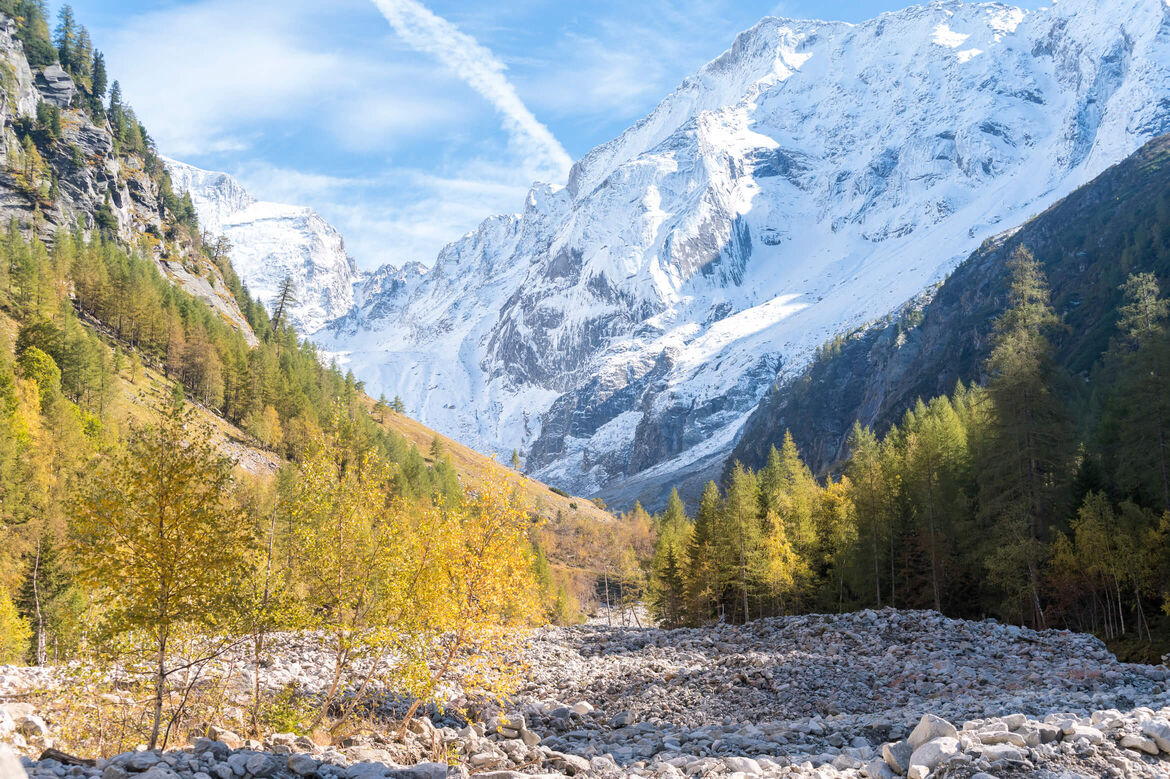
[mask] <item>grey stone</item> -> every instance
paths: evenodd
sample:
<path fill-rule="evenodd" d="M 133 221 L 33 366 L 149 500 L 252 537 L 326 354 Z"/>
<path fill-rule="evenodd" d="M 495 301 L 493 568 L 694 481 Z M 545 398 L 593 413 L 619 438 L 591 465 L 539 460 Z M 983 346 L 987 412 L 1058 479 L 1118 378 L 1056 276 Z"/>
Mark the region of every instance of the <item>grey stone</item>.
<path fill-rule="evenodd" d="M 439 763 L 431 762 L 425 762 L 409 767 L 391 770 L 388 775 L 392 779 L 446 779 L 448 772 L 447 766 Z"/>
<path fill-rule="evenodd" d="M 214 726 L 211 726 L 208 731 L 210 737 L 215 740 L 221 742 L 226 745 L 229 749 L 234 750 L 241 748 L 244 742 L 240 736 L 232 731 Z"/>
<path fill-rule="evenodd" d="M 916 750 L 923 745 L 934 740 L 945 737 L 955 739 L 958 735 L 957 729 L 949 722 L 932 714 L 925 714 L 906 740 L 911 747 Z"/>
<path fill-rule="evenodd" d="M 149 751 L 141 751 L 133 754 L 129 759 L 126 764 L 128 768 L 134 771 L 146 771 L 161 762 L 161 758 L 159 754 Z"/>
<path fill-rule="evenodd" d="M 992 763 L 1006 760 L 1013 761 L 1021 761 L 1025 759 L 1025 753 L 1019 748 L 1011 744 L 1005 743 L 984 746 L 981 751 L 982 757 Z"/>
<path fill-rule="evenodd" d="M 882 745 L 882 757 L 891 770 L 900 776 L 906 774 L 909 768 L 909 762 L 914 750 L 912 746 L 906 740 Z"/>
<path fill-rule="evenodd" d="M 247 765 L 250 755 L 243 752 L 236 752 L 227 759 L 226 764 L 236 776 L 244 776 L 247 772 Z"/>
<path fill-rule="evenodd" d="M 956 738 L 945 736 L 928 741 L 915 749 L 910 759 L 907 774 L 911 779 L 922 779 L 942 764 L 961 754 L 959 742 Z"/>
<path fill-rule="evenodd" d="M 250 756 L 245 765 L 246 773 L 259 779 L 271 776 L 279 770 L 279 764 L 277 760 L 269 755 L 259 752 Z"/>
<path fill-rule="evenodd" d="M 733 756 L 724 758 L 723 762 L 729 770 L 750 775 L 760 775 L 762 771 L 760 764 L 755 760 L 750 758 Z"/>
<path fill-rule="evenodd" d="M 1156 742 L 1151 739 L 1136 735 L 1124 735 L 1119 744 L 1124 748 L 1144 752 L 1151 755 L 1158 755 L 1160 750 Z"/>
<path fill-rule="evenodd" d="M 317 760 L 310 756 L 302 753 L 295 753 L 290 755 L 287 762 L 287 766 L 290 771 L 299 776 L 310 776 L 317 772 L 319 764 Z"/>
<path fill-rule="evenodd" d="M 1164 719 L 1150 719 L 1142 724 L 1142 733 L 1154 741 L 1155 743 L 1162 752 L 1170 753 L 1170 722 Z"/>
<path fill-rule="evenodd" d="M 36 82 L 37 88 L 46 101 L 62 109 L 69 107 L 77 90 L 72 79 L 64 69 L 58 64 L 52 64 L 37 75 Z"/>
<path fill-rule="evenodd" d="M 346 779 L 378 779 L 385 776 L 390 769 L 385 764 L 369 762 L 360 762 L 352 764 L 345 772 Z"/>
<path fill-rule="evenodd" d="M 231 754 L 232 750 L 226 742 L 207 738 L 198 738 L 193 745 L 193 753 L 197 755 L 204 753 L 210 754 L 212 758 L 218 761 L 226 760 Z"/>
<path fill-rule="evenodd" d="M 175 771 L 167 764 L 159 762 L 142 773 L 138 775 L 138 779 L 174 779 L 177 775 Z"/>
<path fill-rule="evenodd" d="M 1099 730 L 1092 727 L 1080 725 L 1074 725 L 1069 733 L 1069 728 L 1065 728 L 1066 738 L 1071 741 L 1084 740 L 1093 745 L 1101 745 L 1105 740 L 1103 733 Z"/>
<path fill-rule="evenodd" d="M 1005 731 L 998 732 L 981 732 L 976 735 L 982 743 L 986 745 L 1007 744 L 1022 748 L 1026 747 L 1027 743 L 1025 738 L 1017 733 Z"/>

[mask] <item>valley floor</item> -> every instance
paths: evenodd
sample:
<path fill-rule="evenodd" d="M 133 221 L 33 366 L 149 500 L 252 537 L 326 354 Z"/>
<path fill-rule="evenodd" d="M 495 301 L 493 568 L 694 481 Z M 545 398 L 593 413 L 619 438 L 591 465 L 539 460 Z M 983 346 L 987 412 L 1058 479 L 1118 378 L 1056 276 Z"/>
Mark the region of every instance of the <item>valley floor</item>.
<path fill-rule="evenodd" d="M 950 620 L 933 613 L 884 610 L 837 616 L 811 616 L 764 620 L 747 625 L 669 631 L 592 625 L 541 630 L 524 649 L 527 682 L 506 709 L 483 712 L 484 723 L 468 726 L 448 714 L 417 722 L 405 747 L 388 734 L 357 735 L 328 748 L 288 735 L 245 744 L 227 731 L 171 753 L 130 753 L 87 767 L 68 767 L 51 760 L 23 762 L 33 779 L 75 775 L 119 779 L 220 779 L 275 776 L 362 779 L 472 775 L 485 779 L 508 779 L 531 774 L 586 776 L 681 776 L 926 777 L 1170 777 L 1170 673 L 1165 666 L 1120 664 L 1097 638 L 1063 631 L 1038 632 L 994 623 Z M 328 659 L 308 641 L 298 641 L 268 671 L 269 685 L 296 683 L 306 690 L 328 683 Z M 53 736 L 51 720 L 44 731 L 26 704 L 9 704 L 8 739 L 33 755 Z M 0 676 L 0 692 L 45 682 L 44 671 L 7 668 Z M 448 757 L 454 768 L 424 759 Z"/>

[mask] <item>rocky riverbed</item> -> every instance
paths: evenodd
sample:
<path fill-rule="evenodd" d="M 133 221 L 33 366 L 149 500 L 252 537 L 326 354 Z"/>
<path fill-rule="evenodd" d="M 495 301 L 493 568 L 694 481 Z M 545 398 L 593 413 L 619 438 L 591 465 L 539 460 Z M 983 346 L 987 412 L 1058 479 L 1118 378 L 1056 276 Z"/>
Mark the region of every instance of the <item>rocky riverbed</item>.
<path fill-rule="evenodd" d="M 274 734 L 263 743 L 245 742 L 229 730 L 215 728 L 183 749 L 163 753 L 131 752 L 90 766 L 22 758 L 33 779 L 71 776 L 110 779 L 261 779 L 274 776 L 331 779 L 465 775 L 494 779 L 527 776 L 768 776 L 968 779 L 994 777 L 1170 777 L 1170 673 L 1165 666 L 1121 665 L 1095 637 L 1060 631 L 1038 632 L 994 623 L 950 620 L 933 613 L 884 610 L 837 616 L 812 616 L 765 620 L 748 625 L 669 631 L 596 625 L 541 631 L 528 642 L 521 658 L 529 681 L 505 708 L 483 710 L 472 724 L 448 715 L 417 719 L 404 745 L 391 733 L 353 736 L 326 747 L 290 734 Z M 292 642 L 266 674 L 272 684 L 296 683 L 306 690 L 324 683 L 330 666 L 312 641 Z M 51 743 L 53 722 L 42 722 L 34 711 L 19 710 L 0 717 L 0 733 L 30 756 Z M 14 687 L 21 671 L 11 669 L 0 677 L 0 690 Z"/>

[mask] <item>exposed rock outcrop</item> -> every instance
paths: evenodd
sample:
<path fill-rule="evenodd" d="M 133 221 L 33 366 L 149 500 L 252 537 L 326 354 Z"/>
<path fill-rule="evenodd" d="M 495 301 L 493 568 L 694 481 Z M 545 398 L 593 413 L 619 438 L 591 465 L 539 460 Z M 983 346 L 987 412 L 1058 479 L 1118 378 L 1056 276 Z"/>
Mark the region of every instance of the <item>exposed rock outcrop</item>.
<path fill-rule="evenodd" d="M 493 218 L 442 251 L 429 275 L 385 317 L 318 334 L 318 341 L 378 393 L 400 396 L 420 421 L 490 453 L 520 449 L 531 474 L 576 494 L 600 494 L 612 506 L 661 505 L 672 482 L 700 479 L 729 454 L 746 419 L 775 379 L 798 376 L 825 341 L 893 312 L 949 273 L 986 239 L 1026 220 L 1170 128 L 1170 7 L 1162 0 L 1067 0 L 1030 13 L 998 4 L 947 1 L 896 11 L 858 25 L 770 18 L 739 36 L 727 52 L 690 77 L 641 121 L 576 164 L 565 189 L 535 186 L 521 214 Z"/>
<path fill-rule="evenodd" d="M 208 303 L 252 344 L 257 341 L 217 268 L 198 253 L 191 242 L 167 234 L 170 223 L 156 170 L 146 168 L 160 163 L 132 154 L 118 154 L 109 123 L 95 124 L 87 113 L 76 107 L 77 88 L 60 65 L 52 65 L 34 74 L 28 63 L 13 20 L 0 13 L 0 224 L 15 220 L 24 229 L 35 232 L 48 243 L 61 231 L 79 227 L 88 232 L 98 228 L 98 214 L 106 210 L 114 221 L 114 229 L 121 242 L 138 247 L 155 261 L 161 272 L 186 291 Z M 61 137 L 36 143 L 36 158 L 26 150 L 25 143 L 42 101 L 60 110 Z"/>

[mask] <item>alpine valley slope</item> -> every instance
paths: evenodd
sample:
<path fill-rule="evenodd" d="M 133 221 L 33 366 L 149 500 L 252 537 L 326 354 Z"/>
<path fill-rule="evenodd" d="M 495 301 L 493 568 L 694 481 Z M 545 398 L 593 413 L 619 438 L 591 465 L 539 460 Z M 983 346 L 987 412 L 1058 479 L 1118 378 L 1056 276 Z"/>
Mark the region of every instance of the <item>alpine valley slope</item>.
<path fill-rule="evenodd" d="M 524 451 L 527 471 L 543 481 L 625 507 L 637 499 L 658 506 L 669 484 L 717 477 L 745 421 L 774 381 L 798 374 L 825 341 L 894 310 L 948 273 L 988 237 L 1018 225 L 1170 128 L 1170 3 L 1165 0 L 1064 0 L 1051 8 L 1028 13 L 1005 5 L 940 2 L 883 15 L 862 25 L 766 18 L 667 97 L 648 117 L 575 164 L 565 189 L 535 185 L 521 214 L 494 217 L 442 251 L 429 274 L 365 297 L 351 314 L 316 334 L 316 340 L 379 392 L 400 396 L 418 420 L 484 451 Z"/>

